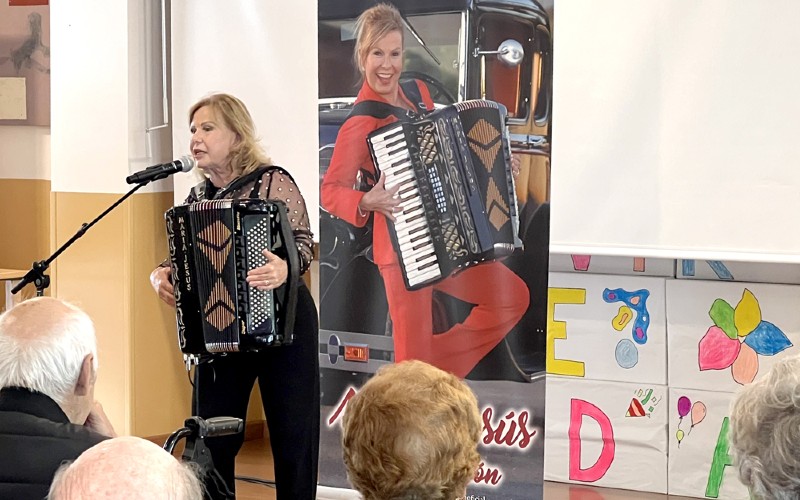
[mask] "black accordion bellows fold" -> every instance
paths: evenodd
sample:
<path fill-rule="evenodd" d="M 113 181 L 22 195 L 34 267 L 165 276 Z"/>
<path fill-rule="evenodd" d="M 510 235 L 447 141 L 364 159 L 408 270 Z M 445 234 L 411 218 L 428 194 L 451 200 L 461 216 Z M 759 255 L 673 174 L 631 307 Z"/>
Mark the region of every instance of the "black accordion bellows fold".
<path fill-rule="evenodd" d="M 165 213 L 176 302 L 176 315 L 179 344 L 183 354 L 191 356 L 254 350 L 292 343 L 299 283 L 300 262 L 285 204 L 277 200 L 245 199 L 217 199 L 173 207 Z M 245 281 L 248 271 L 265 264 L 264 248 L 287 261 L 289 271 L 288 282 L 274 290 L 262 291 L 252 287 Z"/>

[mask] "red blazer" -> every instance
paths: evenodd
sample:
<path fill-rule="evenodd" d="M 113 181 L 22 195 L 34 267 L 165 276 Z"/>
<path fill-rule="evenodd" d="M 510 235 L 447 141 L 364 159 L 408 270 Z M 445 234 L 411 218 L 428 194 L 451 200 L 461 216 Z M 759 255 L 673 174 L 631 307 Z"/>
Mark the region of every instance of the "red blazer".
<path fill-rule="evenodd" d="M 320 194 L 321 204 L 328 212 L 358 227 L 364 227 L 369 217 L 369 212 L 363 215 L 359 213 L 358 205 L 365 192 L 355 189 L 358 172 L 363 169 L 375 175 L 376 171 L 370 156 L 366 138 L 369 133 L 383 126 L 398 121 L 393 114 L 383 120 L 366 115 L 353 116 L 345 122 L 338 134 L 330 164 L 322 183 Z M 393 264 L 398 262 L 389 237 L 386 218 L 381 214 L 376 213 L 374 223 L 373 250 L 376 264 L 381 265 Z M 356 103 L 367 100 L 388 102 L 376 93 L 364 82 L 356 99 Z M 427 87 L 421 82 L 417 81 L 423 101 L 428 109 L 433 109 L 433 103 Z M 400 89 L 401 95 L 412 108 L 418 107 L 407 98 Z"/>

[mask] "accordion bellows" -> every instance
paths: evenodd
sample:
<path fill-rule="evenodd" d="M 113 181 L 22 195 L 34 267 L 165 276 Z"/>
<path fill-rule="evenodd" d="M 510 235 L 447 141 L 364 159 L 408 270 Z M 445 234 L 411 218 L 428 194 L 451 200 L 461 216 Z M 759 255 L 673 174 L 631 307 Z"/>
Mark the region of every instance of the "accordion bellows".
<path fill-rule="evenodd" d="M 176 315 L 179 344 L 184 354 L 191 355 L 257 350 L 266 347 L 290 343 L 292 338 L 299 272 L 299 259 L 284 205 L 281 201 L 253 199 L 222 199 L 196 202 L 171 208 L 165 214 L 176 303 Z M 274 290 L 262 291 L 250 286 L 245 280 L 248 271 L 266 264 L 265 248 L 287 261 L 290 276 L 286 284 Z"/>

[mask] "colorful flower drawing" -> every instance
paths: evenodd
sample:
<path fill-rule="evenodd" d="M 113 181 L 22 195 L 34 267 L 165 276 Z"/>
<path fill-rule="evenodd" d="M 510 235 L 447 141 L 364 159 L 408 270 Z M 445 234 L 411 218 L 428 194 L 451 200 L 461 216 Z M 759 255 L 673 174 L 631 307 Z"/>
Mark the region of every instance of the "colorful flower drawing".
<path fill-rule="evenodd" d="M 759 302 L 750 290 L 744 289 L 742 297 L 734 309 L 725 299 L 717 298 L 712 305 L 709 314 L 714 323 L 699 342 L 698 359 L 700 370 L 721 370 L 730 367 L 734 381 L 742 385 L 752 382 L 758 373 L 759 356 L 773 356 L 793 345 L 781 329 L 769 322 L 762 319 Z"/>

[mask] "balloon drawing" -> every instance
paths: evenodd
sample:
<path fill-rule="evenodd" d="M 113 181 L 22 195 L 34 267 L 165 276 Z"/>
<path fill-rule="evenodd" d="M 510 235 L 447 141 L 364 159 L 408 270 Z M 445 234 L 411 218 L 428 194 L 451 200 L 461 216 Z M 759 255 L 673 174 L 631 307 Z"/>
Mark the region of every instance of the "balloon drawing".
<path fill-rule="evenodd" d="M 703 421 L 706 415 L 707 411 L 706 405 L 699 401 L 693 404 L 691 408 L 691 426 L 689 431 L 689 435 L 696 424 L 697 425 Z"/>
<path fill-rule="evenodd" d="M 704 420 L 706 416 L 707 410 L 706 406 L 703 402 L 699 401 L 692 403 L 689 397 L 685 396 L 678 397 L 677 407 L 679 418 L 678 429 L 676 433 L 678 444 L 680 446 L 681 441 L 690 434 L 693 428 Z M 687 416 L 689 414 L 691 426 L 688 433 L 686 433 L 682 430 L 680 428 L 683 418 Z"/>
<path fill-rule="evenodd" d="M 690 412 L 691 408 L 691 402 L 689 398 L 685 396 L 681 396 L 678 400 L 677 407 L 679 416 L 681 419 L 686 416 Z"/>

